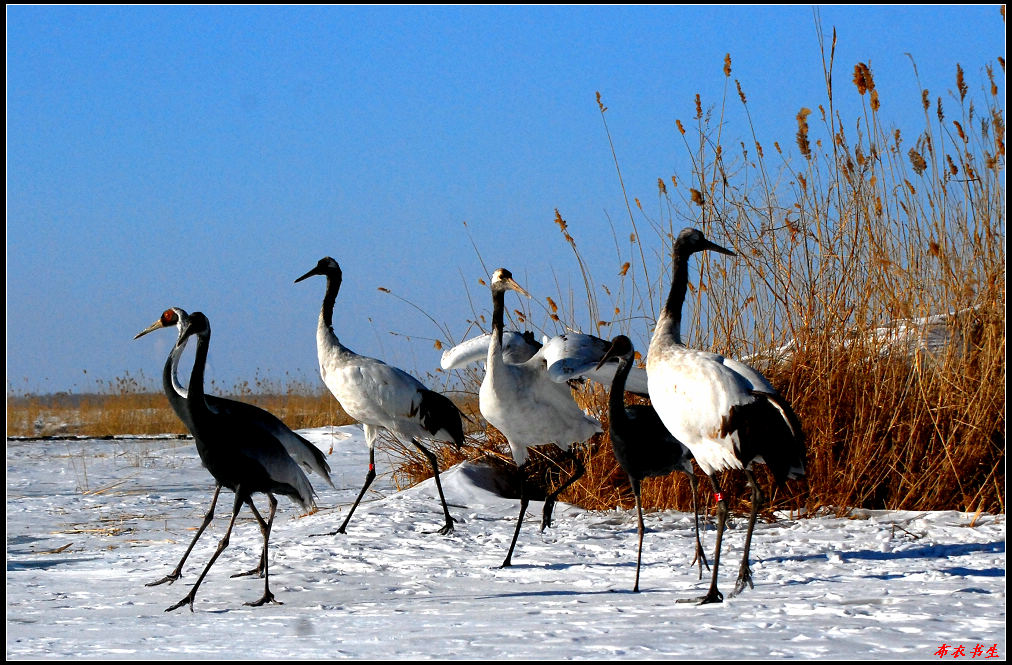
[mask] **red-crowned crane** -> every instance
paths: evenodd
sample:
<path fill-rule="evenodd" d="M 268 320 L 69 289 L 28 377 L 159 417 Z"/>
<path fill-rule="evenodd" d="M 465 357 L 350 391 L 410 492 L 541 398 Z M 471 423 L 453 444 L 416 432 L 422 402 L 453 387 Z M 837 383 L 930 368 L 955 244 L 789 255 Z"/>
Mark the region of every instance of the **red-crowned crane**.
<path fill-rule="evenodd" d="M 530 297 L 504 267 L 494 271 L 491 283 L 493 306 L 491 342 L 488 346 L 486 370 L 479 392 L 479 407 L 483 417 L 506 437 L 514 460 L 518 467 L 521 507 L 514 534 L 506 557 L 501 567 L 509 566 L 529 500 L 527 494 L 524 467 L 528 460 L 528 447 L 553 443 L 578 463 L 574 474 L 546 497 L 543 513 L 542 530 L 551 524 L 552 510 L 559 494 L 581 477 L 584 471 L 583 465 L 570 451 L 571 444 L 584 442 L 601 430 L 600 422 L 584 413 L 574 400 L 571 390 L 565 382 L 557 383 L 549 378 L 542 348 L 524 363 L 507 364 L 503 357 L 505 291 L 513 290 Z"/>
<path fill-rule="evenodd" d="M 698 229 L 684 229 L 673 243 L 673 277 L 670 291 L 657 323 L 648 351 L 647 366 L 649 396 L 655 409 L 669 431 L 691 451 L 696 462 L 710 479 L 718 508 L 718 523 L 711 585 L 701 603 L 721 602 L 724 598 L 717 586 L 720 550 L 728 509 L 716 478 L 717 472 L 729 469 L 744 470 L 752 491 L 752 506 L 739 573 L 733 596 L 752 584 L 748 558 L 751 538 L 762 496 L 751 469 L 753 462 L 765 462 L 778 484 L 804 474 L 804 437 L 797 417 L 789 405 L 756 370 L 738 361 L 710 352 L 688 348 L 682 343 L 680 333 L 681 312 L 688 283 L 688 259 L 694 253 L 710 249 L 730 256 L 735 253 L 708 240 Z"/>
<path fill-rule="evenodd" d="M 375 477 L 375 444 L 380 428 L 386 428 L 392 435 L 407 438 L 429 460 L 444 514 L 444 525 L 438 532 L 444 535 L 452 533 L 454 527 L 441 486 L 437 457 L 417 439 L 428 438 L 452 443 L 459 448 L 463 443 L 463 430 L 460 412 L 450 399 L 427 388 L 410 374 L 376 359 L 360 355 L 341 344 L 333 328 L 333 314 L 335 302 L 342 283 L 342 271 L 337 261 L 330 257 L 324 257 L 309 271 L 297 279 L 296 283 L 315 275 L 326 277 L 326 289 L 317 328 L 317 352 L 322 379 L 348 415 L 362 423 L 369 450 L 369 467 L 364 485 L 341 526 L 329 535 L 344 533 L 353 513 Z"/>

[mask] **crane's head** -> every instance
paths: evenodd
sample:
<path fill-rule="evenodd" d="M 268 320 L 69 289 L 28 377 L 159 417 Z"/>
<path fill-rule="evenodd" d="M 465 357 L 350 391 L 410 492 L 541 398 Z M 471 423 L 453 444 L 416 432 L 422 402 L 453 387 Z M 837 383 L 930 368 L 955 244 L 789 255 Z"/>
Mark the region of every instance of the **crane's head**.
<path fill-rule="evenodd" d="M 315 267 L 300 277 L 295 280 L 295 284 L 311 276 L 320 275 L 335 279 L 340 282 L 342 278 L 342 271 L 337 261 L 328 256 L 319 260 Z"/>
<path fill-rule="evenodd" d="M 630 362 L 633 360 L 634 350 L 631 340 L 625 335 L 619 335 L 613 338 L 611 345 L 597 365 L 595 369 L 597 370 L 604 366 L 608 361 L 616 358 Z"/>
<path fill-rule="evenodd" d="M 160 318 L 144 330 L 135 335 L 134 339 L 137 339 L 151 332 L 162 328 L 174 326 L 181 326 L 189 317 L 185 310 L 177 307 L 171 307 L 163 312 Z"/>
<path fill-rule="evenodd" d="M 205 315 L 201 312 L 194 312 L 185 320 L 182 323 L 179 336 L 176 343 L 176 347 L 183 347 L 190 336 L 195 335 L 206 338 L 210 336 L 210 326 L 209 321 Z"/>
<path fill-rule="evenodd" d="M 736 256 L 735 252 L 714 243 L 706 238 L 702 232 L 694 228 L 688 228 L 682 230 L 674 242 L 673 251 L 676 253 L 680 253 L 684 256 L 694 253 L 706 250 L 713 250 L 727 255 Z"/>
<path fill-rule="evenodd" d="M 514 280 L 511 272 L 504 268 L 499 268 L 493 272 L 491 286 L 493 292 L 503 292 L 506 290 L 514 290 L 528 297 L 531 297 L 529 292 L 522 287 Z"/>

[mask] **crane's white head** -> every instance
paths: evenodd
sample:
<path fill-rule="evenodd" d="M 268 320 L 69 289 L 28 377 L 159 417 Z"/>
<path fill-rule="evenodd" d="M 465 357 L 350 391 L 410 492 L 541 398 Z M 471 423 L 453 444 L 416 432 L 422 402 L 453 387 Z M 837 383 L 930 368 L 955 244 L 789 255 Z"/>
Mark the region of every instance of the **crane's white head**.
<path fill-rule="evenodd" d="M 682 230 L 676 239 L 673 248 L 674 252 L 686 255 L 706 250 L 711 250 L 728 255 L 735 256 L 735 252 L 714 243 L 706 238 L 702 232 L 694 228 L 688 228 Z"/>
<path fill-rule="evenodd" d="M 328 256 L 319 260 L 315 267 L 300 277 L 295 280 L 295 284 L 311 276 L 320 275 L 335 279 L 340 282 L 342 278 L 342 271 L 337 261 Z"/>
<path fill-rule="evenodd" d="M 528 297 L 531 297 L 529 292 L 522 287 L 514 280 L 511 272 L 503 267 L 495 270 L 492 276 L 491 288 L 494 291 L 504 292 L 506 290 L 514 290 Z"/>
<path fill-rule="evenodd" d="M 134 339 L 137 339 L 149 333 L 162 328 L 174 326 L 180 326 L 188 319 L 188 315 L 185 310 L 177 307 L 171 307 L 163 312 L 160 318 L 144 330 L 135 335 Z"/>

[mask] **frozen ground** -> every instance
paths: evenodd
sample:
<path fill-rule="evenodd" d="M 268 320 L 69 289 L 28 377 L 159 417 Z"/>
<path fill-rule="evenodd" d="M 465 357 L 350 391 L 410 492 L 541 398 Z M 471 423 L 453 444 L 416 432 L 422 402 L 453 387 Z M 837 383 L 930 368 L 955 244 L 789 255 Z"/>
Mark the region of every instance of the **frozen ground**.
<path fill-rule="evenodd" d="M 344 535 L 312 537 L 336 528 L 363 481 L 367 457 L 362 431 L 355 426 L 303 432 L 329 455 L 337 492 L 315 479 L 321 510 L 304 518 L 283 498 L 271 538 L 271 588 L 283 604 L 253 608 L 242 605 L 261 596 L 262 579 L 228 577 L 255 565 L 261 536 L 245 510 L 227 548 L 200 588 L 193 610 L 163 611 L 185 595 L 224 532 L 232 496 L 224 490 L 214 525 L 203 536 L 175 585 L 144 587 L 172 570 L 204 514 L 213 486 L 190 441 L 156 438 L 7 442 L 7 658 L 170 659 L 214 658 L 509 659 L 797 658 L 938 660 L 940 646 L 949 645 L 947 660 L 1006 658 L 1005 517 L 957 513 L 859 512 L 856 519 L 825 517 L 757 525 L 753 546 L 754 588 L 720 605 L 700 606 L 674 602 L 706 591 L 691 566 L 691 513 L 649 513 L 640 593 L 634 595 L 635 511 L 588 512 L 560 504 L 553 529 L 538 532 L 541 503 L 532 503 L 511 569 L 499 570 L 519 506 L 478 487 L 476 467 L 454 467 L 442 476 L 452 514 L 460 521 L 452 536 L 433 534 L 443 519 L 431 480 L 399 493 L 392 485 L 389 460 L 378 454 L 379 478 Z M 720 589 L 732 591 L 744 530 L 734 527 L 726 535 Z M 713 526 L 705 534 L 704 547 L 713 549 Z"/>

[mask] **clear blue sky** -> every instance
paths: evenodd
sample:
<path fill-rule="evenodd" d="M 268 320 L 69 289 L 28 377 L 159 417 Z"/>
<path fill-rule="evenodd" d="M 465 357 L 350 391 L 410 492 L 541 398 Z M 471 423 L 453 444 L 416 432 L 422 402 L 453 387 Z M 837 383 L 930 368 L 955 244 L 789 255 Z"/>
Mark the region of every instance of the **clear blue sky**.
<path fill-rule="evenodd" d="M 476 281 L 486 275 L 472 242 L 489 270 L 505 265 L 537 299 L 583 288 L 573 254 L 552 223 L 556 207 L 568 221 L 597 282 L 610 283 L 618 266 L 609 218 L 621 229 L 629 222 L 594 93 L 601 92 L 629 195 L 656 200 L 656 180 L 688 173 L 688 157 L 673 123 L 692 119 L 696 92 L 707 106 L 719 102 L 724 91 L 723 58 L 729 52 L 762 140 L 792 148 L 797 111 L 824 102 L 822 68 L 812 7 L 7 7 L 7 384 L 17 392 L 87 391 L 101 381 L 141 372 L 155 383 L 175 332 L 131 339 L 170 305 L 206 312 L 213 326 L 208 376 L 226 386 L 260 377 L 316 380 L 315 328 L 324 286 L 322 278 L 292 283 L 326 254 L 337 258 L 346 274 L 334 322 L 346 345 L 421 375 L 438 366 L 437 327 L 411 306 L 376 289 L 389 287 L 462 337 L 475 308 L 487 312 L 490 298 Z M 824 32 L 838 31 L 836 77 L 842 105 L 859 103 L 850 79 L 856 62 L 871 63 L 886 119 L 923 127 L 912 55 L 923 87 L 946 99 L 960 62 L 971 87 L 980 88 L 988 62 L 1004 87 L 1005 23 L 997 6 L 833 7 L 820 8 Z M 750 139 L 739 105 L 722 140 Z"/>

